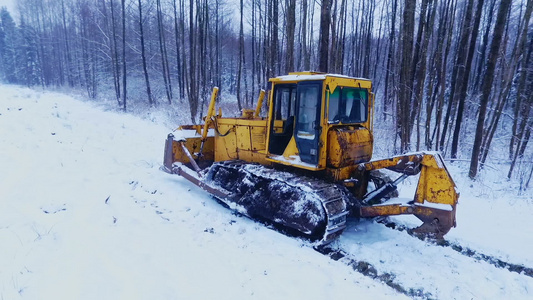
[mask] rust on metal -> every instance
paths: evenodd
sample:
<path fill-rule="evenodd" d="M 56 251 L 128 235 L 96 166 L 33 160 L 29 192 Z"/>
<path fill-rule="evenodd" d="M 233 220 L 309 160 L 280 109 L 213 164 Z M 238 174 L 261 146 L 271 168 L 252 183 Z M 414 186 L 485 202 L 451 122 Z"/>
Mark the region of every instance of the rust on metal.
<path fill-rule="evenodd" d="M 455 227 L 455 206 L 450 210 L 428 207 L 414 204 L 410 205 L 400 204 L 393 204 L 389 205 L 367 206 L 360 207 L 360 217 L 370 217 L 394 215 L 413 214 L 424 223 L 419 227 L 414 230 L 417 233 L 423 234 L 440 238 L 448 232 L 453 227 Z"/>
<path fill-rule="evenodd" d="M 200 176 L 201 176 L 200 172 L 201 170 L 193 157 L 186 147 L 184 141 L 179 141 L 179 145 L 180 144 L 183 151 L 189 159 L 190 162 L 194 169 L 198 174 Z"/>
<path fill-rule="evenodd" d="M 167 137 L 166 142 L 165 140 L 164 157 L 163 163 L 164 169 L 165 171 L 170 173 L 172 168 L 172 165 L 174 161 L 173 142 L 174 135 L 171 132 Z"/>
<path fill-rule="evenodd" d="M 179 165 L 181 166 L 176 166 L 172 169 L 172 173 L 179 175 L 183 177 L 187 180 L 204 190 L 213 195 L 222 199 L 228 196 L 229 194 L 206 183 L 199 178 L 193 175 L 186 171 L 187 167 L 183 165 Z"/>

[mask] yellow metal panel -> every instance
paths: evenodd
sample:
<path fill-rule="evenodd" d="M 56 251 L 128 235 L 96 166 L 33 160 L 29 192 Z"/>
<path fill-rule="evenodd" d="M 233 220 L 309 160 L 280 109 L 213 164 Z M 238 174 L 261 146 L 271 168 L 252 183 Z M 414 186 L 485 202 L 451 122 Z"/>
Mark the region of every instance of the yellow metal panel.
<path fill-rule="evenodd" d="M 415 201 L 421 203 L 425 201 L 435 203 L 439 203 L 453 205 L 457 204 L 458 195 L 455 189 L 455 185 L 443 163 L 437 160 L 442 160 L 440 156 L 436 157 L 432 155 L 425 155 L 422 164 L 423 166 L 421 171 L 419 183 L 415 197 Z"/>
<path fill-rule="evenodd" d="M 262 108 L 264 98 L 265 96 L 265 90 L 261 90 L 260 93 L 257 103 L 256 109 L 254 115 L 256 118 L 260 116 L 261 106 Z"/>
<path fill-rule="evenodd" d="M 449 219 L 455 219 L 455 214 L 454 210 L 444 210 L 416 205 L 392 204 L 388 205 L 364 206 L 360 207 L 361 216 L 366 217 L 387 216 L 391 215 L 414 214 L 420 218 L 426 216 L 433 216 L 437 214 L 444 216 L 449 215 Z"/>
<path fill-rule="evenodd" d="M 210 103 L 208 110 L 207 117 L 206 115 L 202 136 L 202 140 L 205 140 L 207 137 L 208 129 L 210 125 L 212 122 L 211 118 L 215 116 L 215 110 L 216 96 L 217 98 L 219 88 L 214 86 L 213 90 Z"/>
<path fill-rule="evenodd" d="M 366 127 L 373 133 L 374 124 L 373 119 L 374 121 L 374 108 L 375 98 L 374 93 L 369 93 L 368 118 Z"/>
<path fill-rule="evenodd" d="M 332 92 L 334 91 L 337 86 L 357 87 L 360 88 L 371 89 L 372 85 L 371 81 L 366 79 L 359 78 L 341 77 L 327 76 L 325 80 L 325 84 L 329 85 Z"/>
<path fill-rule="evenodd" d="M 237 147 L 239 150 L 243 150 L 250 151 L 251 149 L 251 140 L 250 131 L 248 126 L 236 126 L 236 131 Z"/>
<path fill-rule="evenodd" d="M 348 166 L 339 168 L 328 168 L 326 169 L 327 173 L 327 177 L 334 181 L 340 181 L 351 178 L 352 177 L 354 172 L 358 169 L 358 165 L 350 165 L 352 166 Z"/>
<path fill-rule="evenodd" d="M 216 147 L 215 160 L 220 161 L 238 159 L 250 162 L 260 162 L 268 164 L 265 159 L 266 139 L 266 132 L 267 120 L 259 118 L 254 119 L 232 118 L 219 118 L 216 123 L 218 126 L 218 132 L 216 136 Z M 261 151 L 263 153 L 257 153 Z"/>
<path fill-rule="evenodd" d="M 365 128 L 355 129 L 357 128 L 350 129 L 343 127 L 339 127 L 329 130 L 328 135 L 328 167 L 340 168 L 359 163 L 369 161 L 372 155 L 372 145 L 373 139 L 370 131 Z"/>
<path fill-rule="evenodd" d="M 275 120 L 274 123 L 274 132 L 277 133 L 282 133 L 283 131 L 283 121 L 281 120 Z"/>
<path fill-rule="evenodd" d="M 253 162 L 252 152 L 251 151 L 243 150 L 238 149 L 238 158 L 241 160 L 249 162 Z"/>
<path fill-rule="evenodd" d="M 290 157 L 298 156 L 299 154 L 294 136 L 290 139 L 290 140 L 283 154 L 283 157 L 286 159 L 291 160 L 292 158 Z"/>
<path fill-rule="evenodd" d="M 174 162 L 189 163 L 190 161 L 187 155 L 184 153 L 182 148 L 178 141 L 173 141 L 172 145 L 174 156 Z M 207 137 L 204 146 L 202 160 L 214 160 L 214 137 Z M 194 156 L 196 152 L 198 152 L 200 148 L 201 142 L 201 137 L 194 137 L 185 139 L 185 145 L 189 152 Z"/>
<path fill-rule="evenodd" d="M 251 131 L 252 150 L 254 151 L 258 151 L 265 150 L 266 148 L 266 126 L 252 126 L 254 127 L 250 127 Z"/>
<path fill-rule="evenodd" d="M 360 165 L 367 171 L 380 169 L 387 168 L 393 168 L 399 166 L 405 166 L 414 165 L 422 161 L 424 153 L 408 155 L 402 155 L 389 158 L 386 159 L 371 161 Z M 397 168 L 400 169 L 402 168 Z"/>
<path fill-rule="evenodd" d="M 394 204 L 390 205 L 367 206 L 360 207 L 361 217 L 373 217 L 380 216 L 399 215 L 404 214 L 413 213 L 413 208 L 410 206 L 405 206 L 398 204 Z"/>
<path fill-rule="evenodd" d="M 271 165 L 271 162 L 267 160 L 266 153 L 266 151 L 264 150 L 262 151 L 252 151 L 252 162 L 255 162 L 264 165 Z"/>
<path fill-rule="evenodd" d="M 237 149 L 236 142 L 236 135 L 232 125 L 220 125 L 220 122 L 217 130 L 225 135 L 223 136 L 217 134 L 215 141 L 215 161 L 223 161 L 227 160 L 238 159 L 238 155 L 236 149 Z"/>
<path fill-rule="evenodd" d="M 327 131 L 328 125 L 327 120 L 325 117 L 327 109 L 326 104 L 326 88 L 328 87 L 324 83 L 322 89 L 321 106 L 320 104 L 321 110 L 319 116 L 321 116 L 320 124 L 322 129 L 320 133 L 318 144 L 318 160 L 317 169 L 321 170 L 325 169 L 327 162 L 327 137 L 328 133 Z"/>
<path fill-rule="evenodd" d="M 267 124 L 267 120 L 262 118 L 255 118 L 251 119 L 245 118 L 217 118 L 217 124 L 220 125 L 231 125 L 252 126 L 266 126 Z M 221 132 L 222 134 L 222 130 L 218 130 Z"/>

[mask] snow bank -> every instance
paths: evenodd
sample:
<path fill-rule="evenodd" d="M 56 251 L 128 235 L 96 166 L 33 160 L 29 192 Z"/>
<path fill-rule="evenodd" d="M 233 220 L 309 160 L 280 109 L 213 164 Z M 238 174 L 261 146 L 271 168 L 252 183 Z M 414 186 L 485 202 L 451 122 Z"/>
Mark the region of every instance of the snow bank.
<path fill-rule="evenodd" d="M 398 299 L 404 297 L 384 285 L 363 276 L 342 263 L 333 261 L 309 248 L 305 242 L 284 236 L 248 219 L 236 216 L 183 179 L 160 171 L 164 140 L 169 130 L 164 126 L 122 113 L 106 112 L 95 106 L 58 93 L 41 92 L 13 86 L 0 86 L 0 299 L 337 299 L 349 296 L 377 299 Z"/>
<path fill-rule="evenodd" d="M 182 178 L 160 171 L 164 140 L 170 129 L 157 120 L 168 115 L 156 112 L 143 119 L 122 113 L 106 111 L 99 106 L 56 93 L 43 92 L 12 86 L 0 86 L 0 299 L 337 299 L 351 297 L 366 299 L 397 299 L 405 297 L 383 284 L 363 276 L 341 262 L 331 260 L 311 249 L 305 241 L 284 236 L 246 218 L 237 216 Z M 371 263 L 380 272 L 389 272 L 404 288 L 420 290 L 438 299 L 529 299 L 533 290 L 533 279 L 462 255 L 448 248 L 432 245 L 368 220 L 357 223 L 352 221 L 343 235 L 334 245 L 341 247 L 354 259 Z M 457 214 L 458 225 L 445 237 L 450 241 L 509 262 L 533 267 L 533 196 L 531 190 L 518 195 L 515 182 L 506 181 L 498 170 L 484 170 L 476 182 L 468 180 L 468 167 L 464 162 L 446 163 L 461 193 Z M 418 178 L 408 178 L 400 188 L 401 198 L 411 198 Z M 395 217 L 397 223 L 417 226 L 420 222 L 414 216 Z"/>

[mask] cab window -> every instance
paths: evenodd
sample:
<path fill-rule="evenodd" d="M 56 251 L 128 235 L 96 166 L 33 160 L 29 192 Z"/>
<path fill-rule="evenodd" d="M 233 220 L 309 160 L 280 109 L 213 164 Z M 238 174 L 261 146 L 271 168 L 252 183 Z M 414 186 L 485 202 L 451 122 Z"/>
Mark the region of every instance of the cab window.
<path fill-rule="evenodd" d="M 309 84 L 305 85 L 301 85 L 298 90 L 299 105 L 298 109 L 297 130 L 297 136 L 309 139 L 315 139 L 315 127 L 317 123 L 317 117 L 319 113 L 318 107 L 319 108 L 321 97 L 321 86 L 317 84 Z"/>
<path fill-rule="evenodd" d="M 275 91 L 275 102 L 274 107 L 275 111 L 274 116 L 276 120 L 287 120 L 289 117 L 294 116 L 294 110 L 296 94 L 296 85 L 290 84 L 292 85 L 286 84 L 288 85 L 277 85 Z"/>
<path fill-rule="evenodd" d="M 368 93 L 366 89 L 357 88 L 337 87 L 333 93 L 329 93 L 328 122 L 333 124 L 340 123 L 348 124 L 349 123 L 363 123 L 367 121 Z"/>

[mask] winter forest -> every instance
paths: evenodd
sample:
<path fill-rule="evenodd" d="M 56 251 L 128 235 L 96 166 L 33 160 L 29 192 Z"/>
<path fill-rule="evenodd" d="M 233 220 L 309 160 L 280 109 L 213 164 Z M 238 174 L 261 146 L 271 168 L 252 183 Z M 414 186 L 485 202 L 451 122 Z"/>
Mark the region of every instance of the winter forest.
<path fill-rule="evenodd" d="M 524 189 L 529 185 L 533 172 L 533 152 L 529 141 L 533 124 L 533 89 L 533 27 L 530 22 L 533 0 L 353 0 L 18 0 L 15 12 L 0 8 L 0 82 L 52 89 L 65 88 L 83 90 L 88 98 L 113 98 L 118 108 L 126 110 L 134 103 L 144 103 L 147 107 L 177 107 L 190 112 L 188 122 L 200 122 L 213 86 L 221 87 L 221 97 L 235 97 L 239 109 L 253 106 L 261 89 L 267 89 L 268 78 L 296 71 L 312 70 L 372 79 L 376 100 L 375 123 L 389 128 L 386 138 L 396 153 L 424 150 L 439 150 L 448 158 L 470 162 L 469 177 L 474 178 L 485 165 L 506 169 L 507 177 L 519 180 Z"/>

